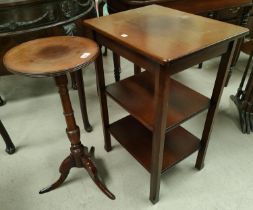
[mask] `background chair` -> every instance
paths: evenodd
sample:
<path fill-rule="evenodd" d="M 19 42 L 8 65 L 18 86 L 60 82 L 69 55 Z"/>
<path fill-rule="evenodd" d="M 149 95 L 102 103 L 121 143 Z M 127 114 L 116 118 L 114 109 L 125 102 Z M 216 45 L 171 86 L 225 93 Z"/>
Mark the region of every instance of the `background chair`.
<path fill-rule="evenodd" d="M 249 55 L 249 58 L 243 75 L 238 89 L 236 95 L 232 95 L 231 98 L 234 102 L 238 109 L 241 127 L 242 132 L 250 134 L 251 130 L 253 133 L 253 68 L 251 68 L 250 67 L 252 62 L 253 54 L 253 40 L 249 40 L 244 42 L 242 46 L 241 51 L 246 54 Z M 249 70 L 251 69 L 251 73 Z"/>

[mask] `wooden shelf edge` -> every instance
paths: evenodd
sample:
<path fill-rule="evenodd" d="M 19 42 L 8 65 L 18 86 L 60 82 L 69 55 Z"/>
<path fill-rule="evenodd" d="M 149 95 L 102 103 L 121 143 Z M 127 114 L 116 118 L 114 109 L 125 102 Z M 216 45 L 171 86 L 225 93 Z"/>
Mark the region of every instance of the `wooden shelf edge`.
<path fill-rule="evenodd" d="M 134 118 L 130 115 L 111 124 L 109 129 L 112 136 L 133 156 L 147 171 L 151 172 L 152 141 L 152 132 L 147 129 Z M 170 168 L 187 157 L 192 154 L 199 149 L 199 144 L 200 140 L 196 137 L 183 128 L 179 126 L 166 134 L 166 138 L 164 148 L 164 156 L 163 160 L 162 173 L 163 173 Z"/>
<path fill-rule="evenodd" d="M 111 84 L 106 87 L 106 94 L 110 97 L 115 101 L 127 111 L 147 128 L 151 131 L 153 131 L 154 121 L 154 106 L 153 85 L 148 72 L 143 72 L 143 73 L 127 78 L 117 83 Z M 180 125 L 182 123 L 209 108 L 210 104 L 210 99 L 200 94 L 172 79 L 171 80 L 171 90 L 169 94 L 168 111 L 167 124 L 166 131 L 169 131 Z"/>

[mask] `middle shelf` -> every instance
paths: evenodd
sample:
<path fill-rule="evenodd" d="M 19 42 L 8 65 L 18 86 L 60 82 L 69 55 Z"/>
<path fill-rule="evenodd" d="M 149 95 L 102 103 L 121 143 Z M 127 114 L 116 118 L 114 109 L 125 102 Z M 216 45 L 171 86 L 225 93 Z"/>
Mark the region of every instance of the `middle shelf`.
<path fill-rule="evenodd" d="M 145 71 L 145 72 L 130 77 L 113 84 L 106 86 L 106 93 L 127 111 L 135 118 L 151 131 L 153 131 L 154 125 L 154 112 L 155 108 L 154 99 L 154 79 L 149 72 Z M 188 119 L 205 110 L 209 107 L 210 99 L 172 79 L 171 79 L 169 91 L 168 111 L 166 131 L 168 131 L 176 127 Z"/>

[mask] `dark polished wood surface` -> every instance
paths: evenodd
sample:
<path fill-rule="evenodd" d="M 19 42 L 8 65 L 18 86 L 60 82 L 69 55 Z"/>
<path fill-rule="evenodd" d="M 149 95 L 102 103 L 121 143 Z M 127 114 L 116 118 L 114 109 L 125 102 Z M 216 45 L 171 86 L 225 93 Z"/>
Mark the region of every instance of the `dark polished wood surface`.
<path fill-rule="evenodd" d="M 150 130 L 153 131 L 154 129 L 154 103 L 149 102 L 153 100 L 154 94 L 154 86 L 152 78 L 152 74 L 146 71 L 140 74 L 133 76 L 121 81 L 120 83 L 116 83 L 107 86 L 106 91 L 108 95 L 124 108 L 133 116 Z M 176 127 L 194 115 L 208 109 L 210 101 L 208 98 L 196 92 L 176 81 L 171 78 L 171 93 L 169 94 L 168 105 L 168 113 L 166 126 L 166 130 L 168 131 Z M 191 96 L 188 98 L 184 98 L 185 95 Z M 146 104 L 144 109 L 143 104 Z"/>
<path fill-rule="evenodd" d="M 131 116 L 128 116 L 124 118 L 111 124 L 110 128 L 110 132 L 129 153 L 149 172 L 151 172 L 151 164 L 152 144 L 152 133 L 146 127 L 141 124 Z M 162 168 L 162 173 L 166 172 L 166 170 L 172 167 L 179 162 L 198 150 L 200 145 L 198 144 L 200 143 L 199 139 L 183 128 L 179 126 L 170 132 L 166 133 L 165 140 L 163 159 Z"/>
<path fill-rule="evenodd" d="M 150 183 L 150 199 L 153 204 L 159 201 L 159 195 L 161 174 L 175 164 L 187 157 L 195 151 L 199 151 L 195 166 L 200 171 L 204 166 L 204 162 L 215 116 L 224 87 L 227 74 L 232 61 L 232 57 L 235 51 L 237 40 L 248 34 L 248 29 L 190 14 L 155 5 L 153 5 L 94 19 L 85 20 L 84 24 L 92 29 L 94 39 L 99 45 L 107 47 L 115 53 L 134 63 L 135 70 L 139 72 L 139 67 L 148 71 L 110 85 L 105 85 L 104 71 L 101 54 L 97 60 L 96 69 L 103 125 L 105 148 L 108 153 L 112 148 L 110 134 L 114 136 L 119 143 L 129 151 L 137 161 L 141 163 L 151 174 Z M 202 95 L 172 80 L 170 76 L 186 69 L 201 62 L 222 55 L 212 94 L 210 100 Z M 204 110 L 208 107 L 208 111 L 201 140 L 178 126 L 183 122 Z M 109 119 L 107 100 L 107 94 L 129 112 L 130 116 L 111 123 Z M 182 33 L 185 38 L 184 44 L 180 44 L 182 40 Z M 224 26 L 228 33 L 216 34 L 225 31 Z"/>
<path fill-rule="evenodd" d="M 228 24 L 210 19 L 171 9 L 153 5 L 155 6 L 147 6 L 140 10 L 130 10 L 123 13 L 110 15 L 103 18 L 103 21 L 98 21 L 95 19 L 90 19 L 84 22 L 94 28 L 102 34 L 112 38 L 116 41 L 126 46 L 134 49 L 138 52 L 161 64 L 173 63 L 177 59 L 187 56 L 195 52 L 214 45 L 219 41 L 226 42 L 233 38 L 239 34 L 248 32 L 248 29 L 241 27 L 234 27 L 234 25 Z M 173 37 L 167 35 L 173 33 Z M 184 35 L 188 33 L 188 37 Z"/>
<path fill-rule="evenodd" d="M 196 14 L 210 18 L 215 19 L 234 24 L 239 25 L 246 26 L 251 29 L 252 27 L 253 20 L 252 0 L 116 0 L 107 0 L 108 8 L 109 13 L 114 13 L 131 9 L 151 4 L 158 4 L 166 7 L 173 8 L 178 10 Z M 239 56 L 240 51 L 240 47 L 243 41 L 244 40 L 238 40 L 236 50 L 233 58 L 231 68 L 227 79 L 226 84 L 227 85 L 232 73 L 233 68 L 236 64 Z M 115 78 L 118 79 L 120 78 L 120 70 L 121 72 L 120 62 L 115 63 Z M 114 54 L 114 60 L 120 61 L 116 54 Z"/>
<path fill-rule="evenodd" d="M 83 145 L 80 140 L 80 130 L 76 123 L 73 109 L 71 103 L 67 85 L 68 82 L 66 74 L 67 72 L 82 71 L 81 67 L 89 65 L 92 62 L 94 62 L 99 53 L 99 48 L 95 42 L 87 38 L 68 36 L 57 36 L 30 41 L 15 47 L 6 53 L 4 63 L 7 69 L 11 69 L 13 72 L 31 77 L 53 77 L 55 81 L 61 100 L 64 115 L 67 127 L 66 129 L 66 133 L 71 144 L 70 150 L 70 154 L 62 163 L 59 170 L 61 174 L 59 179 L 53 184 L 48 187 L 41 190 L 40 194 L 48 192 L 55 189 L 61 185 L 67 177 L 71 168 L 75 167 L 80 168 L 84 168 L 97 186 L 105 195 L 114 200 L 115 196 L 109 191 L 100 179 L 98 175 L 97 169 L 93 161 L 95 148 L 93 146 L 89 152 L 88 148 Z M 19 68 L 31 61 L 34 64 L 30 64 L 28 69 Z M 19 56 L 18 62 L 12 62 L 14 56 Z M 31 50 L 31 42 L 33 42 L 33 46 L 34 50 Z M 48 64 L 50 64 L 52 71 L 49 70 Z M 59 64 L 59 58 L 60 58 L 63 63 Z M 85 51 L 90 55 L 85 54 L 85 57 L 83 57 Z M 67 50 L 62 49 L 63 45 Z M 71 65 L 68 61 L 71 60 Z M 42 72 L 43 68 L 46 71 Z M 38 72 L 38 66 L 39 68 L 39 75 Z"/>
<path fill-rule="evenodd" d="M 95 42 L 86 38 L 81 38 L 74 36 L 58 36 L 56 37 L 42 38 L 26 42 L 17 46 L 18 47 L 13 48 L 6 53 L 3 59 L 4 64 L 8 67 L 8 70 L 14 73 L 19 74 L 25 74 L 33 76 L 40 77 L 51 75 L 61 74 L 66 71 L 67 72 L 71 70 L 81 69 L 85 67 L 92 62 L 93 62 L 97 55 L 98 48 Z M 29 47 L 29 51 L 27 50 Z"/>

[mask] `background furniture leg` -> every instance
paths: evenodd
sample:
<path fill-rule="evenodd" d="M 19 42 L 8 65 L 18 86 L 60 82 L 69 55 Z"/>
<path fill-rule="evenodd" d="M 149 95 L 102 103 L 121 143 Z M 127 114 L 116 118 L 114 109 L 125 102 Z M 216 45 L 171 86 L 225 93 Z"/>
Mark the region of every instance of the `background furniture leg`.
<path fill-rule="evenodd" d="M 11 141 L 10 137 L 7 132 L 4 126 L 1 121 L 0 119 L 0 133 L 6 145 L 6 147 L 5 151 L 9 154 L 13 154 L 15 151 L 15 147 L 12 141 Z"/>
<path fill-rule="evenodd" d="M 101 17 L 105 14 L 103 14 L 103 10 L 105 3 L 105 1 L 103 0 L 102 1 L 98 1 L 98 9 L 97 13 L 98 11 L 98 16 Z M 104 51 L 103 56 L 107 56 L 107 47 L 104 47 Z"/>
<path fill-rule="evenodd" d="M 244 72 L 243 76 L 238 89 L 237 92 L 236 96 L 239 100 L 242 95 L 243 93 L 242 89 L 243 91 L 243 85 L 244 87 L 245 80 L 248 74 L 248 70 L 249 70 L 253 55 L 253 53 L 250 54 L 252 55 L 250 55 L 247 63 L 246 68 Z"/>
<path fill-rule="evenodd" d="M 134 73 L 135 75 L 141 73 L 141 69 L 138 65 L 134 64 Z"/>
<path fill-rule="evenodd" d="M 227 87 L 230 79 L 232 75 L 233 71 L 234 68 L 238 60 L 240 53 L 242 43 L 243 45 L 244 38 L 240 38 L 239 40 L 238 38 L 238 42 L 237 40 L 235 51 L 232 57 L 231 65 L 229 69 L 225 84 L 225 87 Z"/>
<path fill-rule="evenodd" d="M 250 116 L 250 122 L 251 132 L 253 132 L 253 94 L 251 97 L 251 103 Z M 253 82 L 253 81 L 252 80 L 252 82 Z"/>
<path fill-rule="evenodd" d="M 107 47 L 104 47 L 104 51 L 103 56 L 107 56 L 107 51 L 108 51 Z"/>
<path fill-rule="evenodd" d="M 121 68 L 120 63 L 120 56 L 119 56 L 115 53 L 113 51 L 113 56 L 114 70 L 115 81 L 118 82 L 120 79 Z"/>
<path fill-rule="evenodd" d="M 97 88 L 99 96 L 101 113 L 102 123 L 103 126 L 104 140 L 105 145 L 104 146 L 106 151 L 108 152 L 112 150 L 111 141 L 111 139 L 108 127 L 109 127 L 109 118 L 108 113 L 107 100 L 105 92 L 105 80 L 104 76 L 103 63 L 101 53 L 101 47 L 100 49 L 100 53 L 98 57 L 95 62 L 96 73 L 97 83 Z"/>
<path fill-rule="evenodd" d="M 0 106 L 2 106 L 6 103 L 2 98 L 0 95 Z"/>
<path fill-rule="evenodd" d="M 79 98 L 80 105 L 81 111 L 84 127 L 84 128 L 87 132 L 91 132 L 93 129 L 89 122 L 87 111 L 87 106 L 86 101 L 85 90 L 83 77 L 82 73 L 82 69 L 78 70 L 79 71 L 74 72 L 75 76 L 75 79 L 77 87 Z"/>
<path fill-rule="evenodd" d="M 75 77 L 75 72 L 71 72 L 70 74 L 71 78 L 71 82 L 73 83 L 71 83 L 72 89 L 77 90 L 76 78 Z"/>
<path fill-rule="evenodd" d="M 202 69 L 203 65 L 203 63 L 200 63 L 198 66 L 199 69 Z"/>
<path fill-rule="evenodd" d="M 253 92 L 253 69 L 252 72 L 248 81 L 246 92 L 244 101 L 245 105 L 245 110 L 246 126 L 246 130 L 247 134 L 250 134 L 251 130 L 251 122 L 250 117 L 251 119 L 251 114 L 250 114 L 251 112 L 253 100 L 252 101 L 253 96 L 252 98 Z"/>

